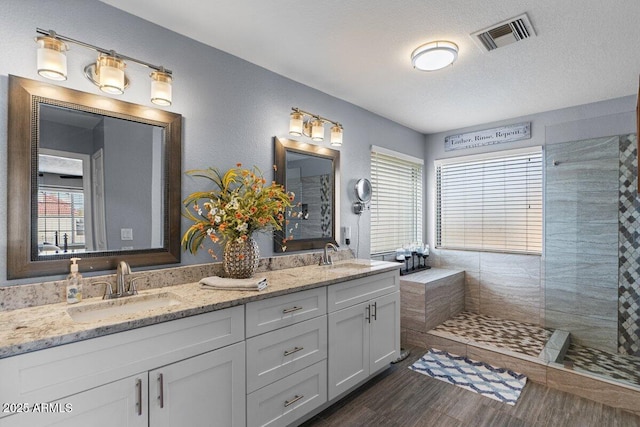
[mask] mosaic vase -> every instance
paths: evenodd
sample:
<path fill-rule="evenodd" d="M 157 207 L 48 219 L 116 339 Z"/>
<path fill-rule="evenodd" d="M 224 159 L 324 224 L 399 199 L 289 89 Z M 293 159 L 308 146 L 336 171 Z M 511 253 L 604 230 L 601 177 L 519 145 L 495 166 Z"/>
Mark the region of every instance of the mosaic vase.
<path fill-rule="evenodd" d="M 239 242 L 235 240 L 227 242 L 224 249 L 223 260 L 223 267 L 225 272 L 228 277 L 237 279 L 250 278 L 257 270 L 259 262 L 259 247 L 253 238 L 249 237 L 247 240 Z"/>

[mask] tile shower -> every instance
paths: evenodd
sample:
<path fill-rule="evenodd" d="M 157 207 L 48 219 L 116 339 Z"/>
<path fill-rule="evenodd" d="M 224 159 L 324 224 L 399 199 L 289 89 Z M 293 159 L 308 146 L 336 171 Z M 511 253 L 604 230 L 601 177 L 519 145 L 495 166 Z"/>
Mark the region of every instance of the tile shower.
<path fill-rule="evenodd" d="M 544 256 L 545 326 L 571 331 L 572 343 L 565 360 L 577 369 L 640 385 L 640 266 L 638 242 L 638 222 L 640 218 L 640 205 L 636 195 L 637 183 L 637 135 L 622 135 L 611 137 L 549 145 L 545 149 L 545 252 Z"/>
<path fill-rule="evenodd" d="M 434 249 L 430 262 L 432 266 L 465 269 L 465 311 L 555 329 L 570 331 L 573 343 L 567 354 L 566 363 L 577 369 L 640 386 L 640 266 L 640 252 L 638 236 L 640 232 L 640 202 L 636 195 L 636 134 L 553 144 L 545 146 L 545 255 L 541 256 L 488 253 Z"/>

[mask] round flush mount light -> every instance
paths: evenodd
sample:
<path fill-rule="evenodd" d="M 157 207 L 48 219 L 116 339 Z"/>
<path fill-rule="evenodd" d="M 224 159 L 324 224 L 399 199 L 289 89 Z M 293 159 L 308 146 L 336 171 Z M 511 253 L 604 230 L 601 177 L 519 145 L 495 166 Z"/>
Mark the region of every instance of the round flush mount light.
<path fill-rule="evenodd" d="M 458 47 L 455 43 L 447 41 L 433 41 L 420 46 L 413 51 L 411 55 L 412 64 L 414 68 L 425 71 L 435 71 L 446 67 L 451 64 L 457 59 L 458 53 Z"/>

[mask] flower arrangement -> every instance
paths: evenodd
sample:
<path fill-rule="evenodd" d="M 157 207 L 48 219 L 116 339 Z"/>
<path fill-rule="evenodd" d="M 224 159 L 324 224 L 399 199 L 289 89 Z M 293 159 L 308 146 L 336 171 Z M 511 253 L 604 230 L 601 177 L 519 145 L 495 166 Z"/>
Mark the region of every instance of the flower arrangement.
<path fill-rule="evenodd" d="M 240 243 L 249 239 L 255 231 L 282 230 L 285 225 L 285 210 L 291 206 L 295 196 L 292 192 L 287 193 L 284 186 L 277 184 L 273 180 L 269 186 L 257 167 L 245 170 L 240 162 L 234 167 L 222 174 L 217 168 L 209 168 L 205 170 L 192 170 L 185 172 L 189 175 L 207 178 L 214 184 L 214 190 L 195 192 L 189 195 L 183 202 L 186 208 L 184 216 L 194 222 L 181 238 L 182 249 L 195 253 L 203 246 L 205 239 L 213 243 L 222 245 L 234 241 Z M 286 250 L 286 242 L 290 239 L 284 238 L 281 244 L 283 251 Z M 217 260 L 213 249 L 208 249 L 209 254 Z"/>

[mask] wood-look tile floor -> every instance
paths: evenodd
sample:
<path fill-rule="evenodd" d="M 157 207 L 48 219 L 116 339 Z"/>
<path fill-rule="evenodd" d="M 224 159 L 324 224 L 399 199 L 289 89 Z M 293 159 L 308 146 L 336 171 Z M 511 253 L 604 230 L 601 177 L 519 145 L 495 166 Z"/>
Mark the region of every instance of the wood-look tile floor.
<path fill-rule="evenodd" d="M 373 427 L 380 426 L 403 427 L 495 427 L 510 426 L 561 427 L 640 427 L 640 417 L 633 414 L 528 381 L 516 405 L 511 406 L 412 371 L 407 368 L 425 353 L 427 349 L 411 348 L 411 356 L 385 371 L 340 401 L 303 424 L 304 427 Z"/>

